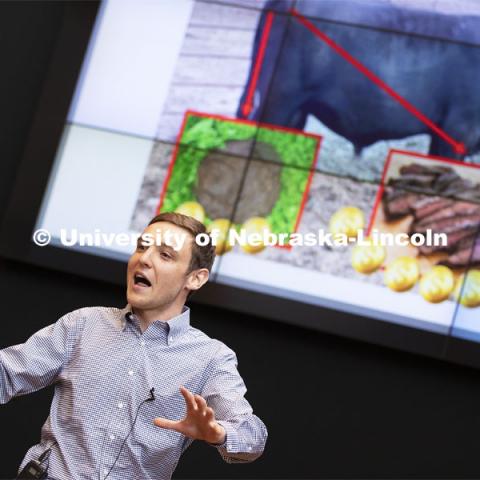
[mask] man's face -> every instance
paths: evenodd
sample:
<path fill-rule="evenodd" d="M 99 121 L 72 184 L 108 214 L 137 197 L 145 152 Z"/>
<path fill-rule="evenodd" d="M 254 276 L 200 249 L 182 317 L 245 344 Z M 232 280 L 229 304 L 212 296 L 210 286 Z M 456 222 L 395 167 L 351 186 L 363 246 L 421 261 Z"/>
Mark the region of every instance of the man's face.
<path fill-rule="evenodd" d="M 138 241 L 136 250 L 129 259 L 127 271 L 127 300 L 132 306 L 142 310 L 150 310 L 161 309 L 173 303 L 187 293 L 190 279 L 187 273 L 190 262 L 193 243 L 193 238 L 187 230 L 167 222 L 158 222 L 150 225 L 144 230 L 143 234 L 150 234 L 152 241 L 148 243 L 140 237 Z"/>

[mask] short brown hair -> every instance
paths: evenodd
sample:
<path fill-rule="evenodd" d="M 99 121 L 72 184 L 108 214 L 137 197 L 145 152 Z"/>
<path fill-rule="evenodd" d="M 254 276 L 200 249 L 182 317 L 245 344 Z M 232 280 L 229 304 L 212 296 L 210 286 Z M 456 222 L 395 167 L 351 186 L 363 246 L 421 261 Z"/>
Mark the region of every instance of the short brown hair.
<path fill-rule="evenodd" d="M 186 230 L 193 236 L 192 253 L 187 274 L 191 273 L 194 270 L 202 268 L 207 268 L 210 273 L 215 257 L 215 248 L 211 236 L 208 243 L 203 246 L 198 244 L 195 240 L 198 234 L 203 233 L 208 233 L 205 225 L 194 218 L 189 216 L 174 212 L 164 212 L 156 216 L 150 221 L 148 225 L 159 222 L 167 222 L 173 224 Z M 194 292 L 190 291 L 186 299 L 188 299 Z"/>

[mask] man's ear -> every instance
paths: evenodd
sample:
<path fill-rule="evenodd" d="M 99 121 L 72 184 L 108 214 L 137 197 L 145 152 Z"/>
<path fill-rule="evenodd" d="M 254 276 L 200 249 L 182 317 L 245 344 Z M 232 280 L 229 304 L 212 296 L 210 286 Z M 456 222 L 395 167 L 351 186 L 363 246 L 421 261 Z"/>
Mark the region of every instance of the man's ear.
<path fill-rule="evenodd" d="M 198 290 L 208 281 L 209 277 L 209 272 L 207 268 L 203 268 L 192 271 L 189 275 L 187 279 L 186 286 L 189 290 Z"/>

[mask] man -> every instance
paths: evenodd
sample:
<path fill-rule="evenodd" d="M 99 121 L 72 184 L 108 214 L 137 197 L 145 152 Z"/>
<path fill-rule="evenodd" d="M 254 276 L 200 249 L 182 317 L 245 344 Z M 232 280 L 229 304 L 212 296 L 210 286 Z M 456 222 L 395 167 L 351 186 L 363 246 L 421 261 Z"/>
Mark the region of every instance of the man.
<path fill-rule="evenodd" d="M 207 282 L 216 253 L 210 239 L 206 247 L 194 239 L 206 232 L 204 225 L 190 217 L 174 213 L 164 213 L 155 217 L 144 231 L 128 263 L 127 274 L 127 306 L 122 309 L 107 307 L 86 307 L 66 314 L 55 323 L 37 332 L 24 343 L 0 351 L 0 403 L 5 403 L 15 396 L 26 394 L 56 382 L 50 415 L 42 428 L 40 443 L 29 449 L 20 467 L 19 472 L 33 459 L 43 468 L 48 467 L 48 477 L 56 480 L 99 479 L 167 479 L 171 477 L 181 455 L 195 439 L 202 440 L 215 447 L 226 462 L 250 462 L 262 455 L 267 436 L 266 426 L 252 412 L 252 408 L 244 396 L 246 388 L 237 370 L 236 354 L 224 344 L 190 325 L 189 308 L 184 305 L 187 297 Z"/>

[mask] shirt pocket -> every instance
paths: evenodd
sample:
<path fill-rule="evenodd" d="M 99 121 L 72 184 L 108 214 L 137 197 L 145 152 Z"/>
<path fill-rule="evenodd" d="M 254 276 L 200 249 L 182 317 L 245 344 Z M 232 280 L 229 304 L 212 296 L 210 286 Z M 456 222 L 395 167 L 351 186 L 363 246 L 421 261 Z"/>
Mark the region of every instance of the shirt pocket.
<path fill-rule="evenodd" d="M 159 461 L 169 464 L 176 464 L 182 451 L 183 444 L 186 437 L 177 431 L 156 426 L 153 422 L 155 418 L 160 417 L 175 421 L 182 420 L 186 414 L 185 402 L 180 392 L 169 394 L 158 394 L 155 390 L 155 400 L 151 401 L 146 401 L 140 408 L 137 423 L 134 430 L 134 442 L 139 448 L 140 463 L 146 468 L 158 466 Z"/>
<path fill-rule="evenodd" d="M 185 417 L 187 409 L 187 404 L 185 399 L 180 390 L 180 386 L 184 386 L 189 391 L 193 394 L 201 394 L 201 379 L 196 377 L 191 376 L 182 378 L 176 376 L 173 378 L 165 378 L 163 382 L 157 381 L 154 387 L 155 401 L 151 402 L 155 407 L 159 415 L 171 420 L 181 420 Z"/>
<path fill-rule="evenodd" d="M 154 392 L 155 400 L 150 403 L 156 417 L 163 417 L 172 420 L 181 420 L 185 417 L 187 410 L 186 405 L 186 401 L 179 388 L 163 387 L 156 387 Z"/>

